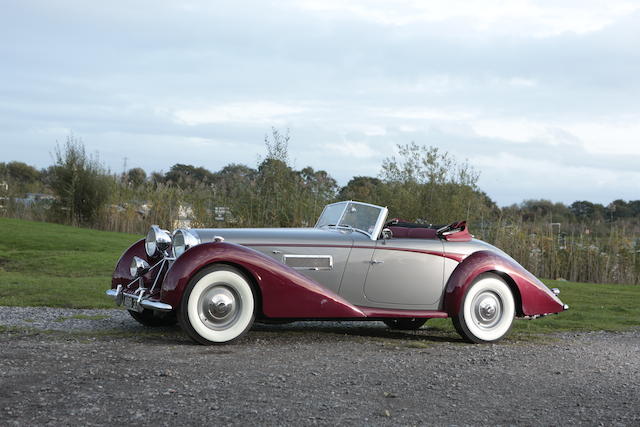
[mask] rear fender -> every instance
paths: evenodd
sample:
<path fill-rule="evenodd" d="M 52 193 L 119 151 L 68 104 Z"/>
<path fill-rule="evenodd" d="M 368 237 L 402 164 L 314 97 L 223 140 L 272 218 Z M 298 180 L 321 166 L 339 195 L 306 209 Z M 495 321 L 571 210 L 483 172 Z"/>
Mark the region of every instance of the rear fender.
<path fill-rule="evenodd" d="M 185 290 L 191 278 L 203 268 L 216 263 L 232 264 L 240 267 L 251 275 L 261 294 L 262 313 L 268 317 L 277 318 L 349 318 L 366 317 L 363 312 L 336 294 L 289 267 L 259 252 L 247 247 L 227 242 L 212 242 L 195 246 L 176 259 L 166 275 L 162 285 L 161 300 L 175 307 L 179 307 Z"/>
<path fill-rule="evenodd" d="M 560 312 L 564 310 L 564 305 L 542 282 L 516 262 L 495 252 L 489 251 L 478 251 L 465 258 L 454 270 L 447 282 L 444 301 L 444 310 L 452 317 L 459 313 L 464 296 L 468 289 L 481 274 L 488 273 L 495 273 L 504 278 L 518 289 L 519 296 L 515 295 L 516 302 L 520 300 L 521 306 L 517 311 L 526 316 L 542 315 Z"/>

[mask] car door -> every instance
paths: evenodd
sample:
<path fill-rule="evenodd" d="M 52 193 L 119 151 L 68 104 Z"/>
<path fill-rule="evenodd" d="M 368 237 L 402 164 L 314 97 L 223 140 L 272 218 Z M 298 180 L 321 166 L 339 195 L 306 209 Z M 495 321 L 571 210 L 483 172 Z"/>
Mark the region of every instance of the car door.
<path fill-rule="evenodd" d="M 337 293 L 339 289 L 340 284 L 348 257 L 351 250 L 351 245 L 337 245 L 332 247 L 324 246 L 286 246 L 278 248 L 274 257 L 279 260 L 284 264 L 296 270 L 325 287 Z"/>
<path fill-rule="evenodd" d="M 444 271 L 443 243 L 438 239 L 429 239 L 395 238 L 388 240 L 379 240 L 373 252 L 365 282 L 364 291 L 365 298 L 375 305 L 393 308 L 432 309 L 437 310 L 443 293 Z"/>

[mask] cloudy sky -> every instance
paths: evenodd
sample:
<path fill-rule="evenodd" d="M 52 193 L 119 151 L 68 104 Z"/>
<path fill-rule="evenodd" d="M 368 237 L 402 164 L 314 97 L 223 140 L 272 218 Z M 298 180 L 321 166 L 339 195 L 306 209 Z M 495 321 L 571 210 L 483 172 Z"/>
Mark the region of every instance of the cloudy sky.
<path fill-rule="evenodd" d="M 395 144 L 416 143 L 437 146 L 468 162 L 481 172 L 480 187 L 502 206 L 534 197 L 566 202 L 583 199 L 606 203 L 617 198 L 640 200 L 640 1 L 432 0 L 209 1 L 9 1 L 3 2 L 0 25 L 0 161 L 20 160 L 41 168 L 52 163 L 52 149 L 72 132 L 113 171 L 122 171 L 125 156 L 129 167 L 166 171 L 174 163 L 185 163 L 216 170 L 233 161 L 254 166 L 264 151 L 264 135 L 273 127 L 291 130 L 290 155 L 297 169 L 308 165 L 326 170 L 343 185 L 354 175 L 378 175 L 382 159 L 394 153 Z"/>

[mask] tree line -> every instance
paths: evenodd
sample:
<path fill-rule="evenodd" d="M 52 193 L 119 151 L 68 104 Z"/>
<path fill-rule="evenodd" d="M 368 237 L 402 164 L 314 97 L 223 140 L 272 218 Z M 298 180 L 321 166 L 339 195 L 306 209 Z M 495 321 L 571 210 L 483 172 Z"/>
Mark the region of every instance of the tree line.
<path fill-rule="evenodd" d="M 217 171 L 187 164 L 175 164 L 165 173 L 133 168 L 119 174 L 110 172 L 96 156 L 87 154 L 82 140 L 72 135 L 55 147 L 53 166 L 40 170 L 21 162 L 0 163 L 0 196 L 0 211 L 2 215 L 117 231 L 143 233 L 151 223 L 170 228 L 183 216 L 195 227 L 312 227 L 325 204 L 350 199 L 387 206 L 391 216 L 422 223 L 441 224 L 466 218 L 473 234 L 504 249 L 533 272 L 543 277 L 602 282 L 635 283 L 640 282 L 640 201 L 615 200 L 607 205 L 585 201 L 576 201 L 569 205 L 543 200 L 528 200 L 506 207 L 500 207 L 478 187 L 479 172 L 467 163 L 436 147 L 412 143 L 397 146 L 397 154 L 384 158 L 377 176 L 355 176 L 343 187 L 326 171 L 307 167 L 295 170 L 289 159 L 290 134 L 274 128 L 264 137 L 265 154 L 254 167 L 241 164 L 230 164 Z M 54 198 L 42 201 L 26 201 L 26 193 L 50 193 Z"/>

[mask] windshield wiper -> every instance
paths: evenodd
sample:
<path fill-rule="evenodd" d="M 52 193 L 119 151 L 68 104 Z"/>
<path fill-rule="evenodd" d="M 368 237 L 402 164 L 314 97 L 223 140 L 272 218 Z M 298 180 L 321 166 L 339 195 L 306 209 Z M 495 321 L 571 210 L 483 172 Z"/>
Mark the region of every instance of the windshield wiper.
<path fill-rule="evenodd" d="M 325 226 L 332 227 L 334 227 L 346 229 L 353 231 L 361 232 L 362 233 L 369 237 L 370 237 L 370 234 L 366 232 L 365 231 L 354 227 L 350 225 L 344 224 L 329 224 Z"/>

